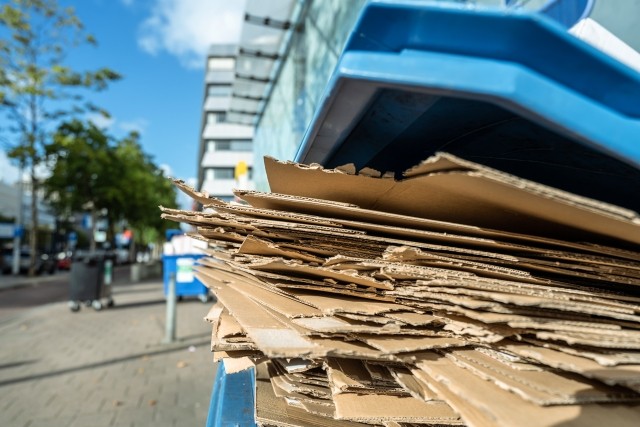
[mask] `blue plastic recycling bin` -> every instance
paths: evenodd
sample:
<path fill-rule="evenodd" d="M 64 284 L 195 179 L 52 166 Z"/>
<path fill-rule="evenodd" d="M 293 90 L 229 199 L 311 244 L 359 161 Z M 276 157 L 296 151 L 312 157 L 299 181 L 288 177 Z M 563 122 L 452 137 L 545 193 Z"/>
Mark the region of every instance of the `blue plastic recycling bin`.
<path fill-rule="evenodd" d="M 164 289 L 165 297 L 168 293 L 168 289 L 170 276 L 174 272 L 176 283 L 176 296 L 180 298 L 188 296 L 197 296 L 201 301 L 206 302 L 209 300 L 209 295 L 208 288 L 201 283 L 195 276 L 194 267 L 197 260 L 203 257 L 203 254 L 182 254 L 180 255 L 163 255 L 163 273 Z"/>

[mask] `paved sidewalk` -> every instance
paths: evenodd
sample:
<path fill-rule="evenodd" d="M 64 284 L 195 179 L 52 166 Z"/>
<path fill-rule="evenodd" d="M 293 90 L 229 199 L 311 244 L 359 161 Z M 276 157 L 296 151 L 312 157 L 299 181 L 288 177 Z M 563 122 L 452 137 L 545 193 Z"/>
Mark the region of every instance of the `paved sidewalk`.
<path fill-rule="evenodd" d="M 215 369 L 209 349 L 211 327 L 202 320 L 212 303 L 204 304 L 196 300 L 188 300 L 178 303 L 177 332 L 179 341 L 173 344 L 161 344 L 164 334 L 165 304 L 160 280 L 140 283 L 114 286 L 113 295 L 116 307 L 98 312 L 84 307 L 79 313 L 71 313 L 64 302 L 39 307 L 0 321 L 0 426 L 34 427 L 41 426 L 204 426 L 215 373 Z"/>

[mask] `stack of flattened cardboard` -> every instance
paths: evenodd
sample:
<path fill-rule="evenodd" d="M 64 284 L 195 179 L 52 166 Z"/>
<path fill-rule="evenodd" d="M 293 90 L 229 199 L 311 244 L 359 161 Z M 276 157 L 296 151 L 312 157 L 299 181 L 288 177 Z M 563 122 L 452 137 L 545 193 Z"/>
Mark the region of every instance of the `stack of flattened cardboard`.
<path fill-rule="evenodd" d="M 640 217 L 634 212 L 511 176 L 440 152 L 405 173 L 401 181 L 368 169 L 356 173 L 351 166 L 333 170 L 265 159 L 272 193 L 237 191 L 237 196 L 249 204 L 228 204 L 176 184 L 210 210 L 194 212 L 163 209 L 163 217 L 197 226 L 196 237 L 209 242 L 210 253 L 197 269 L 199 279 L 213 290 L 219 300 L 206 317 L 213 325 L 212 345 L 216 359 L 250 357 L 258 366 L 256 420 L 263 425 L 417 425 L 591 426 L 640 424 L 640 251 Z"/>

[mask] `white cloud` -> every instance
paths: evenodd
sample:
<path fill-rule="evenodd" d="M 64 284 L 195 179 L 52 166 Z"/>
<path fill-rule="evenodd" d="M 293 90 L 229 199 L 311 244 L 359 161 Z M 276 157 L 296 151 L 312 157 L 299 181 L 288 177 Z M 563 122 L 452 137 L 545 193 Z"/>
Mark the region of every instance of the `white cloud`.
<path fill-rule="evenodd" d="M 164 176 L 169 177 L 173 177 L 173 172 L 171 166 L 163 163 L 158 166 L 160 170 L 162 170 L 164 174 Z"/>
<path fill-rule="evenodd" d="M 91 114 L 88 116 L 88 120 L 90 121 L 96 126 L 101 129 L 107 129 L 111 128 L 115 121 L 116 120 L 112 117 L 105 117 L 104 115 L 100 114 Z"/>
<path fill-rule="evenodd" d="M 92 114 L 87 117 L 88 120 L 101 129 L 113 132 L 121 131 L 127 133 L 134 131 L 143 134 L 149 126 L 149 121 L 144 118 L 137 118 L 129 120 L 120 120 L 113 116 L 107 118 L 99 114 Z"/>
<path fill-rule="evenodd" d="M 18 181 L 19 171 L 17 167 L 13 165 L 7 157 L 5 151 L 0 151 L 0 182 L 3 182 L 7 184 L 12 184 Z"/>
<path fill-rule="evenodd" d="M 123 121 L 117 122 L 117 126 L 119 129 L 128 133 L 134 131 L 140 134 L 144 134 L 149 125 L 149 121 L 143 118 L 137 118 L 132 120 L 127 121 Z"/>
<path fill-rule="evenodd" d="M 122 4 L 126 6 L 127 7 L 131 7 L 133 5 L 134 1 L 135 0 L 120 0 Z"/>
<path fill-rule="evenodd" d="M 214 43 L 237 43 L 242 28 L 245 0 L 154 0 L 150 15 L 140 26 L 138 38 L 138 45 L 146 52 L 154 55 L 164 51 L 177 57 L 183 66 L 190 68 L 200 68 L 204 66 L 206 53 L 210 45 Z"/>

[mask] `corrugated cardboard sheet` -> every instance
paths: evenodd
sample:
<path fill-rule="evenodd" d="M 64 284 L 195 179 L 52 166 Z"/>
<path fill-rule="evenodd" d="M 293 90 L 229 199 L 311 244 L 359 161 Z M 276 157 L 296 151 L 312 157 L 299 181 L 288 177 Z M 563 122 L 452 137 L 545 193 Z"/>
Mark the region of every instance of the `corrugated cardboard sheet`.
<path fill-rule="evenodd" d="M 196 269 L 198 278 L 209 287 L 219 300 L 204 318 L 211 323 L 214 358 L 239 359 L 235 366 L 244 370 L 249 359 L 263 367 L 257 381 L 257 423 L 267 425 L 377 425 L 564 426 L 639 425 L 640 414 L 640 220 L 637 213 L 511 176 L 442 152 L 407 171 L 402 181 L 369 170 L 359 174 L 349 167 L 327 170 L 317 165 L 302 165 L 265 159 L 272 193 L 237 191 L 246 204 L 230 204 L 199 193 L 178 181 L 178 187 L 206 207 L 203 213 L 162 208 L 162 217 L 196 226 L 194 236 L 208 243 L 207 255 Z"/>

